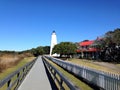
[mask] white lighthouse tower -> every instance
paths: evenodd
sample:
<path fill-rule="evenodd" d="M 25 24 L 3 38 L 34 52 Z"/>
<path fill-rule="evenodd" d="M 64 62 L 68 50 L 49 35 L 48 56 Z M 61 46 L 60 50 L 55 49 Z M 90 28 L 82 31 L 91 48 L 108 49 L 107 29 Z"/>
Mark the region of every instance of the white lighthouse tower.
<path fill-rule="evenodd" d="M 53 48 L 57 43 L 57 39 L 55 31 L 53 31 L 51 37 L 51 41 L 50 54 L 51 57 L 52 53 Z"/>

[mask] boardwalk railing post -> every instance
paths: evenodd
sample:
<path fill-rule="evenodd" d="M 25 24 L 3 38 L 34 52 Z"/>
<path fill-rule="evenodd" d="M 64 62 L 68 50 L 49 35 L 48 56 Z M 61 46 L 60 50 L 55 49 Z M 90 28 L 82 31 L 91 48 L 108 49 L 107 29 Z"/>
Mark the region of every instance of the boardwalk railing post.
<path fill-rule="evenodd" d="M 20 71 L 17 75 L 17 84 L 15 88 L 15 90 L 20 83 Z"/>
<path fill-rule="evenodd" d="M 17 89 L 21 83 L 23 79 L 24 79 L 26 75 L 32 67 L 35 62 L 37 58 L 32 61 L 28 63 L 14 72 L 7 76 L 7 77 L 0 81 L 0 90 L 3 90 L 1 89 L 6 83 L 7 85 L 7 90 L 11 90 L 13 87 L 14 86 L 15 87 L 14 90 L 18 90 Z M 16 79 L 12 79 L 16 76 L 17 78 Z M 21 75 L 21 73 L 22 73 L 22 74 Z"/>
<path fill-rule="evenodd" d="M 65 90 L 63 86 L 62 87 L 63 81 L 60 77 L 60 90 Z"/>
<path fill-rule="evenodd" d="M 88 82 L 99 88 L 102 90 L 120 90 L 120 75 L 108 73 L 106 72 L 104 72 L 97 70 L 85 67 L 86 66 L 81 66 L 73 64 L 74 63 L 66 62 L 64 61 L 59 59 L 48 56 L 44 56 L 53 62 L 60 66 L 71 73 L 75 74 L 76 76 L 82 78 L 86 81 L 90 81 Z M 80 74 L 82 75 L 79 75 Z"/>
<path fill-rule="evenodd" d="M 11 79 L 10 79 L 7 84 L 7 90 L 12 90 L 10 89 L 11 87 Z"/>
<path fill-rule="evenodd" d="M 67 78 L 59 71 L 52 65 L 47 61 L 45 57 L 42 57 L 44 63 L 46 68 L 47 68 L 50 74 L 53 74 L 50 76 L 53 76 L 54 80 L 56 80 L 59 85 L 60 89 L 61 90 L 65 90 L 65 87 L 63 86 L 63 82 L 68 86 L 70 90 L 81 90 L 77 88 L 76 88 L 74 84 L 70 81 L 69 80 L 68 78 Z M 57 77 L 56 75 L 57 73 Z M 65 67 L 66 67 L 66 66 L 65 65 Z M 53 71 L 55 72 L 52 72 Z M 58 79 L 58 77 L 59 77 L 59 78 Z"/>

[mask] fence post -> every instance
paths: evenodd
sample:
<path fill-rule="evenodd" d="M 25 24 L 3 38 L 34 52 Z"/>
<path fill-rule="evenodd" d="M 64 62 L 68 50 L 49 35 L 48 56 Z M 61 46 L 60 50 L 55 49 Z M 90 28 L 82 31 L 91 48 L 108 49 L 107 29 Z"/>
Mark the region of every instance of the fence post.
<path fill-rule="evenodd" d="M 31 69 L 30 67 L 28 71 L 27 70 L 27 66 L 32 66 L 35 62 L 36 59 L 28 63 L 14 72 L 7 76 L 7 77 L 0 81 L 0 90 L 1 90 L 2 87 L 6 84 L 7 85 L 7 89 L 5 90 L 11 90 L 13 87 L 14 89 L 15 90 L 17 89 L 15 88 L 19 88 L 17 87 L 21 84 L 22 80 L 26 77 L 25 76 L 30 69 Z M 17 79 L 16 77 L 15 80 L 13 79 L 16 75 Z"/>
<path fill-rule="evenodd" d="M 9 88 L 11 88 L 10 84 L 11 86 L 11 79 L 10 79 L 7 84 L 8 87 L 7 90 L 12 90 Z"/>
<path fill-rule="evenodd" d="M 54 76 L 54 81 L 56 78 L 56 74 L 55 70 L 53 74 Z"/>
<path fill-rule="evenodd" d="M 99 85 L 101 90 L 104 90 L 101 88 L 104 88 L 105 80 L 104 81 L 105 76 L 104 78 L 104 72 L 100 72 L 99 77 Z"/>
<path fill-rule="evenodd" d="M 17 82 L 16 89 L 18 85 L 19 85 L 20 81 L 20 71 L 17 75 L 18 80 Z"/>
<path fill-rule="evenodd" d="M 105 72 L 97 70 L 95 70 L 90 68 L 84 67 L 86 66 L 81 66 L 81 68 L 78 73 L 79 66 L 76 65 L 76 68 L 74 68 L 75 64 L 64 62 L 66 61 L 62 61 L 58 59 L 53 58 L 55 59 L 54 60 L 53 62 L 57 63 L 59 65 L 64 68 L 65 68 L 65 65 L 67 66 L 66 68 L 69 72 L 70 71 L 74 74 L 78 76 L 84 78 L 82 79 L 88 80 L 95 85 L 101 89 L 99 90 L 120 90 L 120 75 L 114 74 L 108 73 L 110 72 Z M 98 58 L 97 56 L 96 58 Z M 82 75 L 79 75 L 80 74 Z"/>
<path fill-rule="evenodd" d="M 65 90 L 63 86 L 62 87 L 63 81 L 60 77 L 60 90 Z"/>
<path fill-rule="evenodd" d="M 117 75 L 117 79 L 116 84 L 117 84 L 116 88 L 119 90 L 120 90 L 120 81 L 119 77 L 120 75 Z"/>

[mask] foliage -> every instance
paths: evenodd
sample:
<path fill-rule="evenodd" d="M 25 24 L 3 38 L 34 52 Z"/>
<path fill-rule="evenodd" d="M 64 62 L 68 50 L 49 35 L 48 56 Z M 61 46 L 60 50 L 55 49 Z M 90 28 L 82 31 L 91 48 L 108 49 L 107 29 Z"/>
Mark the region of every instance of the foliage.
<path fill-rule="evenodd" d="M 52 54 L 53 53 L 57 53 L 61 55 L 59 56 L 65 55 L 69 56 L 74 54 L 75 53 L 77 48 L 76 44 L 75 44 L 71 42 L 61 42 L 61 43 L 54 46 Z"/>
<path fill-rule="evenodd" d="M 46 47 L 40 46 L 36 48 L 33 48 L 29 51 L 35 56 L 46 54 L 49 54 L 50 48 L 49 46 L 44 46 Z"/>
<path fill-rule="evenodd" d="M 43 55 L 44 53 L 43 47 L 41 46 L 40 46 L 36 48 L 36 50 L 39 55 Z"/>
<path fill-rule="evenodd" d="M 117 43 L 115 44 L 120 45 L 120 29 L 116 29 L 113 34 L 113 39 L 114 43 Z"/>
<path fill-rule="evenodd" d="M 104 48 L 106 45 L 106 44 L 103 38 L 97 38 L 91 46 L 92 47 L 96 47 L 94 48 L 100 49 Z"/>
<path fill-rule="evenodd" d="M 113 30 L 115 31 L 110 31 L 106 33 L 104 38 L 105 40 L 106 45 L 108 46 L 112 44 L 119 45 L 120 45 L 120 29 L 119 28 L 117 29 Z"/>
<path fill-rule="evenodd" d="M 99 48 L 105 48 L 107 45 L 107 47 L 111 47 L 113 44 L 116 45 L 120 45 L 120 29 L 118 29 L 120 28 L 116 29 L 113 31 L 109 31 L 106 33 L 105 33 L 104 37 L 100 38 L 97 38 L 93 44 L 93 46 L 95 46 Z"/>
<path fill-rule="evenodd" d="M 50 52 L 50 46 L 45 46 L 44 48 L 43 46 L 44 54 L 49 54 Z"/>
<path fill-rule="evenodd" d="M 100 55 L 101 60 L 109 61 L 120 62 L 120 29 L 116 29 L 113 31 L 109 31 L 106 33 L 105 33 L 104 37 L 100 39 L 101 38 L 97 38 L 94 43 L 93 45 L 94 47 L 98 47 L 98 45 L 101 50 Z"/>

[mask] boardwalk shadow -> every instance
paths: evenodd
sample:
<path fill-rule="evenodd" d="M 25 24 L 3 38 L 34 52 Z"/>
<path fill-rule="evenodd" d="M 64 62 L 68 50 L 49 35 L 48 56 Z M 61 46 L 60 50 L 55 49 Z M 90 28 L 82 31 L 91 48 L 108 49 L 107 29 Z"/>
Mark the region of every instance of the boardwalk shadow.
<path fill-rule="evenodd" d="M 45 66 L 45 70 L 48 77 L 48 78 L 51 85 L 52 90 L 60 90 L 57 87 L 52 77 L 51 76 L 48 70 L 46 67 L 45 64 L 44 65 Z M 44 62 L 43 62 L 44 63 Z"/>

